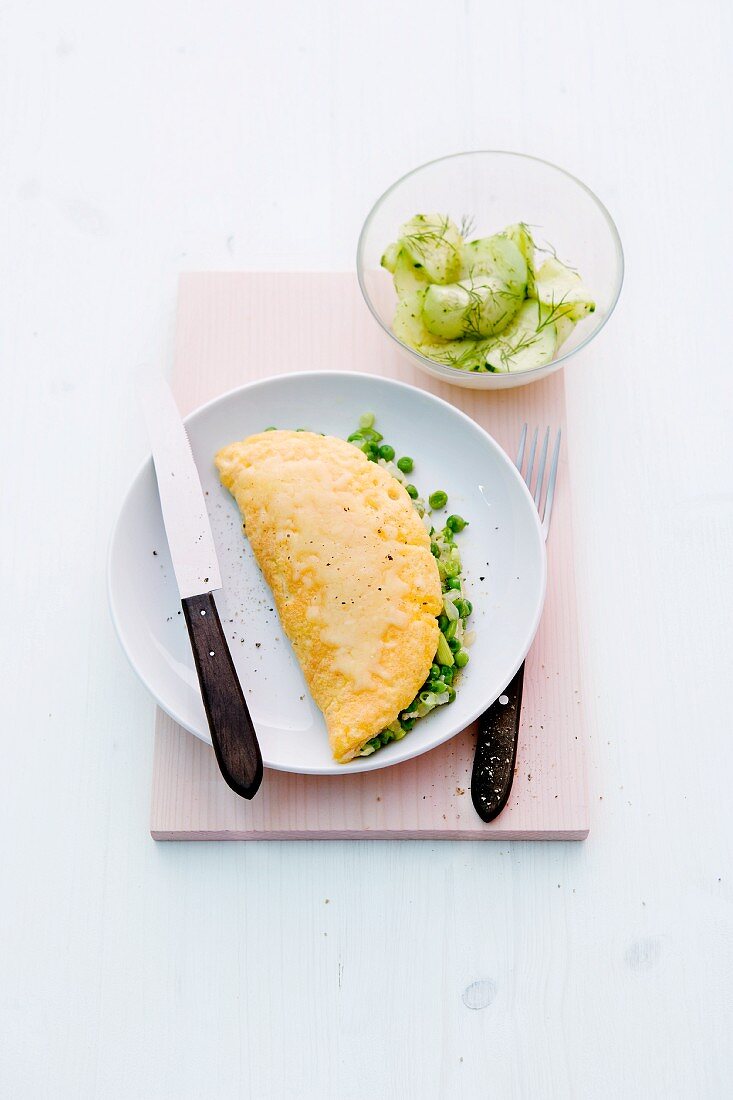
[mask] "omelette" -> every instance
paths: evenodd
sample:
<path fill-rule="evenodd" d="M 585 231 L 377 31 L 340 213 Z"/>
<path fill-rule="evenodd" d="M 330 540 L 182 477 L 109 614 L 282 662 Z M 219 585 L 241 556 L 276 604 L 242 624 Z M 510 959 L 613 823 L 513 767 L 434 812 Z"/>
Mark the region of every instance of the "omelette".
<path fill-rule="evenodd" d="M 260 568 L 273 593 L 280 619 L 297 657 L 312 696 L 323 713 L 334 759 L 346 763 L 410 705 L 429 673 L 439 639 L 438 616 L 442 609 L 441 581 L 428 534 L 403 486 L 384 468 L 368 459 L 360 449 L 338 438 L 306 432 L 270 430 L 224 447 L 215 457 L 222 484 L 231 492 L 241 511 L 246 534 Z"/>

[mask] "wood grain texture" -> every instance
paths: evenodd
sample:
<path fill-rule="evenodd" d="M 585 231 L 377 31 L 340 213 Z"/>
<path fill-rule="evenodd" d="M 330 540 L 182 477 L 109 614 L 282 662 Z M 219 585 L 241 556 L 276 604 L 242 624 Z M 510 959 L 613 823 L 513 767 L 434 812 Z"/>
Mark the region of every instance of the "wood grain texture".
<path fill-rule="evenodd" d="M 468 839 L 472 840 L 583 839 L 589 830 L 571 521 L 567 437 L 561 456 L 548 566 L 548 593 L 542 623 L 527 661 L 522 719 L 514 785 L 504 812 L 486 825 L 475 813 L 469 796 L 476 728 L 415 760 L 375 772 L 335 778 L 290 775 L 267 770 L 259 795 L 249 804 L 232 793 L 221 780 L 211 749 L 157 711 L 150 834 L 156 839 Z M 527 387 L 495 393 L 458 389 L 426 377 L 389 344 L 369 314 L 351 273 L 191 273 L 180 278 L 173 383 L 179 404 L 184 414 L 217 394 L 257 378 L 305 369 L 351 369 L 400 379 L 430 390 L 468 413 L 512 452 L 523 422 L 566 428 L 563 372 Z"/>

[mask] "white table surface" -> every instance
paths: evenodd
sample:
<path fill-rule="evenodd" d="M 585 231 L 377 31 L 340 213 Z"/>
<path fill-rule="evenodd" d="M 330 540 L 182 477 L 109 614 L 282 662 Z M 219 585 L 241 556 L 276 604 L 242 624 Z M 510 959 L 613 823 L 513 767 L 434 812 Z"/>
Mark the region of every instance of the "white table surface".
<path fill-rule="evenodd" d="M 731 1079 L 731 622 L 733 618 L 730 288 L 732 146 L 729 122 L 731 11 L 729 4 L 436 2 L 280 3 L 8 0 L 0 17 L 2 239 L 0 243 L 3 406 L 1 445 L 3 748 L 0 790 L 3 901 L 0 910 L 0 1095 L 10 1098 L 251 1098 L 723 1097 Z M 470 147 L 522 149 L 564 165 L 598 191 L 615 216 L 627 251 L 627 280 L 618 311 L 602 337 L 567 373 L 581 618 L 591 755 L 592 831 L 586 844 L 337 843 L 156 845 L 148 835 L 153 703 L 126 665 L 111 628 L 105 601 L 105 545 L 122 493 L 147 448 L 132 388 L 136 371 L 169 362 L 176 278 L 182 269 L 351 268 L 360 223 L 373 198 L 400 173 L 438 154 Z"/>

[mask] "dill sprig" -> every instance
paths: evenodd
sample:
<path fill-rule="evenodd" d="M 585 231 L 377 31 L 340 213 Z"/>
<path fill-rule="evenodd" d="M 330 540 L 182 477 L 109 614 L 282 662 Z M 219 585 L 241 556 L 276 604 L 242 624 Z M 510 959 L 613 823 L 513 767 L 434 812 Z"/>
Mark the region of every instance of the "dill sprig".
<path fill-rule="evenodd" d="M 466 288 L 469 295 L 469 305 L 464 314 L 464 335 L 471 338 L 480 339 L 486 338 L 487 334 L 482 328 L 486 306 L 489 300 L 494 307 L 503 308 L 503 312 L 493 319 L 492 326 L 494 330 L 499 329 L 505 322 L 509 320 L 515 311 L 510 308 L 509 303 L 524 300 L 523 295 L 505 288 L 497 288 L 488 283 L 479 288 Z"/>
<path fill-rule="evenodd" d="M 510 360 L 518 353 L 534 346 L 538 341 L 538 333 L 520 334 L 519 338 L 515 343 L 507 342 L 499 345 L 499 356 L 504 367 L 508 370 L 510 369 Z"/>
<path fill-rule="evenodd" d="M 424 258 L 427 246 L 446 245 L 457 255 L 459 250 L 454 243 L 448 239 L 446 235 L 451 222 L 449 216 L 440 217 L 437 223 L 425 223 L 425 228 L 417 231 L 404 234 L 400 240 L 407 243 L 408 247 L 419 255 Z"/>
<path fill-rule="evenodd" d="M 467 368 L 476 369 L 485 363 L 485 356 L 492 345 L 492 341 L 484 338 L 484 341 L 476 341 L 470 344 L 459 352 L 451 348 L 442 349 L 432 348 L 430 357 L 449 366 L 461 369 Z"/>
<path fill-rule="evenodd" d="M 537 252 L 550 256 L 565 267 L 580 277 L 579 270 L 571 264 L 560 258 L 554 246 L 545 240 L 544 246 L 539 245 L 534 239 L 533 241 L 534 247 Z"/>
<path fill-rule="evenodd" d="M 546 307 L 550 310 L 543 320 L 542 315 L 542 304 L 538 302 L 538 322 L 536 330 L 539 335 L 545 328 L 554 323 L 559 319 L 567 314 L 572 306 L 572 302 L 566 305 L 566 301 L 569 291 L 556 303 L 553 294 L 551 298 L 551 303 Z"/>

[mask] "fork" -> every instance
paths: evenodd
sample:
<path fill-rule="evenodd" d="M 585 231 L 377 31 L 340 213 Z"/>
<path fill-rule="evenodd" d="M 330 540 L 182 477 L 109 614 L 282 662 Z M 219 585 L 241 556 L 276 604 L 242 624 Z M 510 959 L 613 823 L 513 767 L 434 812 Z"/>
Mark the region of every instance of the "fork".
<path fill-rule="evenodd" d="M 480 818 L 487 823 L 495 819 L 505 807 L 512 787 L 517 753 L 525 663 L 523 662 L 507 688 L 478 719 L 478 734 L 471 780 L 471 792 L 473 804 Z M 543 535 L 547 541 L 556 484 L 562 431 L 558 430 L 554 445 L 544 498 L 542 493 L 551 431 L 549 427 L 545 431 L 533 492 L 532 482 L 539 430 L 535 429 L 529 450 L 526 470 L 523 476 L 539 514 Z M 522 475 L 528 431 L 526 422 L 522 429 L 515 465 Z"/>

